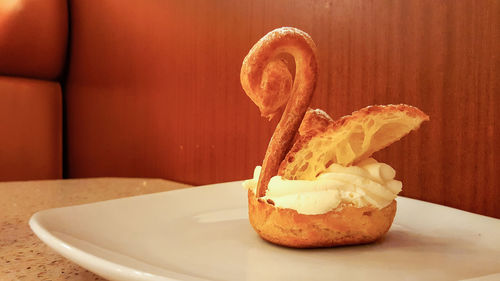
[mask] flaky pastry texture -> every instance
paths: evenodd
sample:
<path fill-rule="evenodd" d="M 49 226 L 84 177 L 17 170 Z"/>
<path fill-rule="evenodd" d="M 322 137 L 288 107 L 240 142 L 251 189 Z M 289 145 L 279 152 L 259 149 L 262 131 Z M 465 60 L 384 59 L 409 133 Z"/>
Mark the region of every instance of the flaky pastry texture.
<path fill-rule="evenodd" d="M 369 106 L 341 118 L 336 121 L 326 121 L 325 113 L 311 110 L 307 112 L 293 146 L 281 163 L 278 174 L 286 179 L 293 179 L 312 180 L 321 172 L 332 163 L 337 163 L 345 167 L 370 157 L 373 153 L 382 149 L 397 141 L 412 131 L 418 129 L 422 122 L 429 120 L 427 115 L 415 107 L 403 104 L 398 105 L 379 105 Z"/>

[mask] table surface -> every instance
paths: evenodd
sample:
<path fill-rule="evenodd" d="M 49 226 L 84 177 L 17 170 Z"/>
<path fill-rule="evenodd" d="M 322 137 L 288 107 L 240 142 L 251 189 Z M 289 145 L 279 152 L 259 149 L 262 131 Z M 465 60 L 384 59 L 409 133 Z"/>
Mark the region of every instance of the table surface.
<path fill-rule="evenodd" d="M 125 197 L 172 190 L 190 186 L 184 184 L 158 179 L 99 178 L 87 179 L 55 180 L 14 182 L 6 182 L 0 183 L 0 280 L 104 280 L 104 279 L 73 263 L 51 250 L 36 237 L 29 227 L 28 222 L 30 217 L 38 211 L 51 208 L 75 205 Z"/>

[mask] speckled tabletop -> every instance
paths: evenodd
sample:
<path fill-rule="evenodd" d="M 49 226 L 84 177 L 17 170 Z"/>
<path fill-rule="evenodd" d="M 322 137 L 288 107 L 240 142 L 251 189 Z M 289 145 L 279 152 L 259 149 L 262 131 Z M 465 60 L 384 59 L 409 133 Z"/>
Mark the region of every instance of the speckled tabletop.
<path fill-rule="evenodd" d="M 73 263 L 51 250 L 36 237 L 28 226 L 28 221 L 31 216 L 38 211 L 51 208 L 75 205 L 150 193 L 172 190 L 189 186 L 183 184 L 157 179 L 94 178 L 96 179 L 81 179 L 11 182 L 0 182 L 0 280 L 104 280 L 104 279 Z"/>

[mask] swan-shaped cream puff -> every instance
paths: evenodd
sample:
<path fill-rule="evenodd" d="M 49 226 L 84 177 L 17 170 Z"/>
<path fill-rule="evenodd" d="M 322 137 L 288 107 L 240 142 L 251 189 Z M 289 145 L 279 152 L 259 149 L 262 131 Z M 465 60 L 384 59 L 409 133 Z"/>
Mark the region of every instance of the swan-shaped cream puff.
<path fill-rule="evenodd" d="M 308 34 L 295 28 L 285 27 L 271 31 L 255 44 L 244 60 L 241 72 L 241 83 L 246 93 L 259 108 L 263 116 L 271 118 L 285 108 L 268 146 L 262 166 L 256 168 L 253 179 L 245 181 L 244 185 L 248 188 L 249 219 L 252 226 L 263 239 L 280 245 L 300 248 L 325 247 L 373 242 L 381 237 L 389 230 L 396 212 L 396 198 L 403 184 L 395 179 L 395 171 L 388 165 L 370 158 L 372 154 L 398 140 L 413 130 L 417 129 L 423 121 L 430 120 L 427 115 L 415 107 L 404 105 L 369 106 L 334 122 L 324 111 L 308 109 L 317 79 L 316 46 Z M 295 73 L 291 74 L 287 56 L 293 58 L 295 65 Z"/>

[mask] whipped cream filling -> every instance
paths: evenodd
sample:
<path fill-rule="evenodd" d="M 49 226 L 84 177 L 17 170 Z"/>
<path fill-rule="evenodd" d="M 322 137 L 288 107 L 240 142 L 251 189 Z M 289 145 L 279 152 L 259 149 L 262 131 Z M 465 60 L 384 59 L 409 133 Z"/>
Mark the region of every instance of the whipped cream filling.
<path fill-rule="evenodd" d="M 391 203 L 402 189 L 402 183 L 394 179 L 396 172 L 392 167 L 384 163 L 378 162 L 371 157 L 353 166 L 343 166 L 333 163 L 313 180 L 288 180 L 275 176 L 270 180 L 266 194 L 262 199 L 272 201 L 276 207 L 294 209 L 299 213 L 309 215 L 322 214 L 335 209 L 343 203 L 357 207 L 372 206 L 381 210 Z M 254 171 L 253 179 L 246 180 L 243 185 L 255 193 L 261 167 L 257 166 Z"/>

